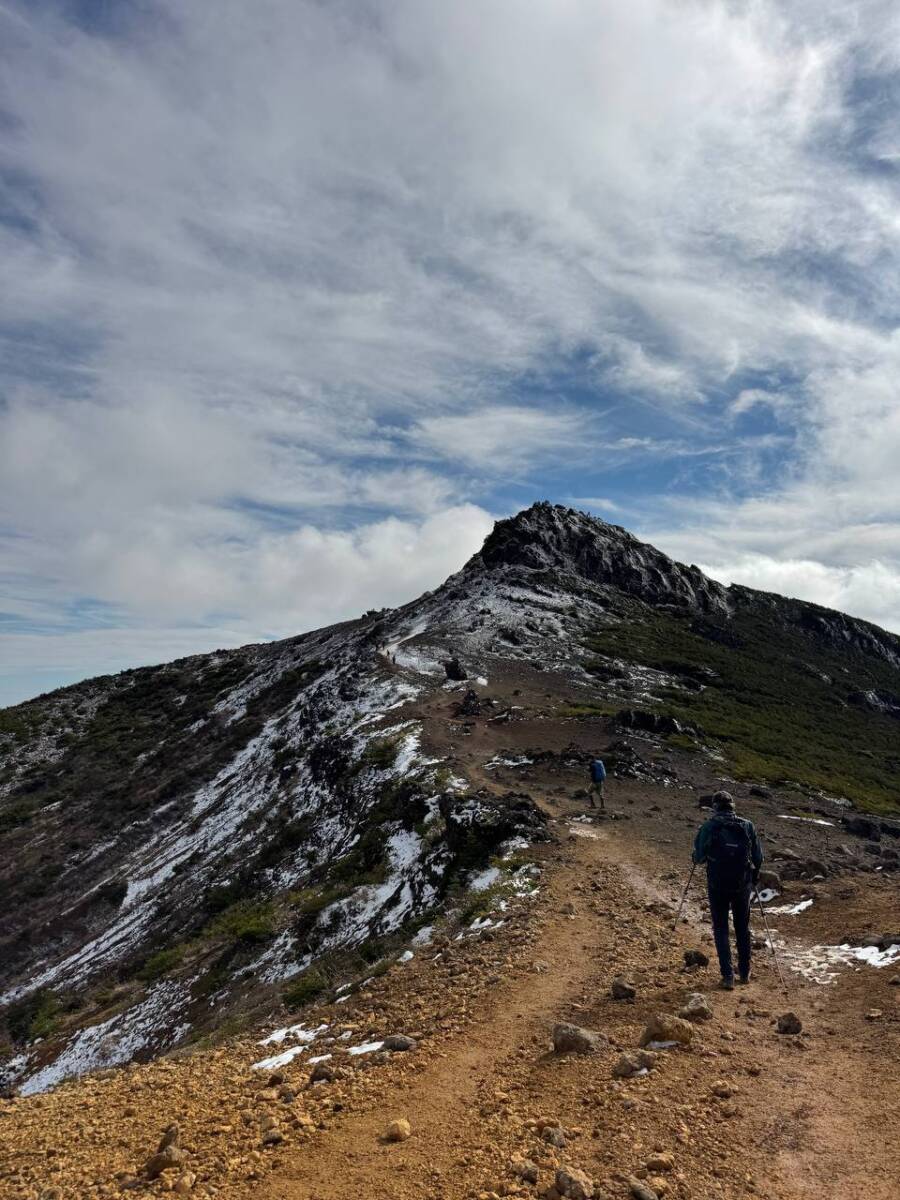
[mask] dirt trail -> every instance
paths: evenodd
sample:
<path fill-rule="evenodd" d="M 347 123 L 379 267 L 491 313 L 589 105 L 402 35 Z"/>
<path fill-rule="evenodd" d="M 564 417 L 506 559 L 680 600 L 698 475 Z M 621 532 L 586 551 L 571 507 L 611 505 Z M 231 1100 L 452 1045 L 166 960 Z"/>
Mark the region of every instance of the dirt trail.
<path fill-rule="evenodd" d="M 768 962 L 759 956 L 753 984 L 732 994 L 710 992 L 714 975 L 686 976 L 678 970 L 682 947 L 699 944 L 706 927 L 696 901 L 688 907 L 689 922 L 670 940 L 667 921 L 645 911 L 661 894 L 676 900 L 679 882 L 659 882 L 672 868 L 671 858 L 629 834 L 623 823 L 564 828 L 565 859 L 548 870 L 537 937 L 517 971 L 501 979 L 473 1009 L 470 1028 L 447 1038 L 415 1077 L 394 1081 L 297 1153 L 288 1155 L 260 1192 L 272 1200 L 336 1200 L 351 1195 L 439 1200 L 518 1193 L 508 1164 L 524 1154 L 537 1162 L 545 1186 L 559 1164 L 585 1168 L 607 1195 L 629 1195 L 627 1180 L 654 1150 L 673 1154 L 675 1169 L 653 1183 L 659 1194 L 686 1197 L 761 1195 L 776 1200 L 832 1197 L 883 1200 L 894 1196 L 900 1172 L 897 1033 L 879 1033 L 865 1019 L 872 973 L 848 974 L 830 988 L 796 987 L 786 1004 Z M 632 1048 L 646 1015 L 655 1010 L 672 1011 L 693 989 L 709 993 L 716 1018 L 699 1029 L 698 1046 L 686 1052 L 670 1052 L 647 1078 L 619 1085 L 609 1073 L 617 1048 Z M 549 1030 L 561 1018 L 607 1031 L 614 1042 L 608 1054 L 586 1059 L 561 1059 L 547 1054 Z M 806 1031 L 802 1038 L 782 1038 L 772 1029 L 772 1017 L 789 1006 L 801 1015 Z M 638 983 L 638 999 L 632 1007 L 608 999 L 609 980 L 621 972 Z M 403 1144 L 385 1144 L 380 1138 L 390 1119 L 408 1116 L 414 1135 Z M 533 1126 L 542 1117 L 568 1130 L 565 1149 L 547 1146 Z M 727 1096 L 710 1094 L 716 1083 Z M 575 914 L 564 910 L 574 898 Z"/>

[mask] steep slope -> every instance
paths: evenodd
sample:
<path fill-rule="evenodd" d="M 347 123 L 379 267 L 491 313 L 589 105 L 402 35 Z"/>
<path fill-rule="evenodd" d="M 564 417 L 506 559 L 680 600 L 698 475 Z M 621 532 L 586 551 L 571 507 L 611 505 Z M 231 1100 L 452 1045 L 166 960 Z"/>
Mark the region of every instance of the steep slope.
<path fill-rule="evenodd" d="M 542 837 L 544 815 L 528 796 L 461 761 L 455 747 L 470 734 L 474 717 L 512 726 L 528 715 L 511 694 L 499 704 L 491 681 L 512 676 L 545 704 L 542 721 L 595 721 L 599 730 L 636 729 L 743 774 L 889 813 L 896 800 L 900 659 L 899 639 L 861 621 L 745 588 L 725 588 L 610 525 L 567 509 L 541 504 L 497 525 L 480 553 L 438 590 L 408 605 L 279 643 L 196 657 L 79 685 L 1 713 L 0 820 L 3 831 L 0 887 L 11 899 L 0 949 L 2 995 L 10 1046 L 7 1079 L 32 1091 L 89 1068 L 152 1055 L 223 1025 L 230 1013 L 259 1011 L 284 991 L 295 1005 L 328 987 L 347 967 L 380 961 L 396 939 L 411 935 L 468 885 L 511 837 Z M 455 709 L 449 742 L 433 723 L 435 702 Z M 622 775 L 636 769 L 632 750 L 610 756 Z"/>

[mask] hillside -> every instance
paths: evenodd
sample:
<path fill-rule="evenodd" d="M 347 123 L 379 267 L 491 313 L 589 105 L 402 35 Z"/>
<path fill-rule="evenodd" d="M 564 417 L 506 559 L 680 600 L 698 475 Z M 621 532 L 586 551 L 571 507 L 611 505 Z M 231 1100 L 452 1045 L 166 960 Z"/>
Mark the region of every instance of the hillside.
<path fill-rule="evenodd" d="M 279 643 L 216 653 L 90 681 L 0 712 L 0 885 L 9 900 L 0 948 L 6 1084 L 32 1094 L 81 1073 L 223 1038 L 287 1006 L 289 1012 L 388 967 L 407 942 L 442 919 L 462 925 L 484 901 L 477 888 L 507 878 L 502 859 L 550 836 L 551 795 L 577 796 L 590 755 L 600 749 L 620 780 L 636 779 L 684 802 L 724 778 L 753 784 L 763 817 L 795 816 L 796 839 L 780 835 L 784 875 L 890 876 L 897 871 L 897 773 L 900 750 L 900 639 L 838 613 L 744 588 L 725 588 L 609 524 L 544 503 L 497 525 L 479 554 L 440 588 L 410 604 Z M 850 846 L 828 836 L 842 824 Z"/>

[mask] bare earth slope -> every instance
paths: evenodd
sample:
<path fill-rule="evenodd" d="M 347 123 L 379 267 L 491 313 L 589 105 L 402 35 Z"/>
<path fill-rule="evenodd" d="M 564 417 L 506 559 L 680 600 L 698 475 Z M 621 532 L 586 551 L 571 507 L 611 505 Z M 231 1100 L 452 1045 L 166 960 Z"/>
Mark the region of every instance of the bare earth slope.
<path fill-rule="evenodd" d="M 349 1195 L 445 1199 L 546 1194 L 560 1168 L 584 1171 L 601 1195 L 628 1197 L 636 1185 L 677 1198 L 893 1197 L 900 1170 L 900 988 L 890 984 L 897 969 L 810 951 L 896 930 L 898 911 L 895 881 L 870 865 L 869 844 L 841 829 L 835 805 L 819 816 L 798 812 L 788 796 L 751 796 L 747 786 L 731 783 L 742 809 L 757 821 L 770 856 L 790 870 L 800 859 L 846 857 L 852 871 L 784 882 L 773 909 L 814 900 L 799 913 L 770 916 L 790 989 L 783 995 L 768 950 L 758 950 L 752 985 L 728 995 L 714 990 L 714 969 L 684 970 L 685 948 L 711 949 L 697 887 L 678 931 L 671 930 L 701 796 L 722 779 L 710 760 L 666 747 L 652 736 L 630 735 L 631 755 L 597 717 L 576 716 L 558 699 L 546 702 L 544 674 L 525 668 L 497 678 L 493 693 L 501 712 L 514 699 L 521 715 L 505 723 L 474 717 L 461 737 L 452 694 L 442 693 L 418 703 L 425 747 L 500 796 L 513 787 L 532 796 L 548 815 L 553 842 L 519 852 L 480 901 L 380 975 L 291 1018 L 276 1012 L 258 1032 L 218 1047 L 63 1085 L 47 1095 L 11 1100 L 0 1111 L 2 1195 L 63 1198 L 183 1190 L 199 1195 L 280 1200 L 330 1200 Z M 714 1013 L 686 1047 L 662 1050 L 649 1074 L 622 1082 L 611 1074 L 621 1051 L 633 1051 L 651 1014 L 676 1012 L 695 991 L 706 993 Z M 618 752 L 635 774 L 611 784 L 608 817 L 585 814 L 579 754 Z M 550 1053 L 550 1030 L 560 1020 L 598 1029 L 610 1041 L 589 1057 Z M 140 1173 L 165 1127 L 177 1122 L 185 1159 L 153 1183 Z M 415 1036 L 413 1051 L 349 1053 L 395 1033 Z M 260 1047 L 273 1028 L 299 1020 L 319 1036 L 309 1045 L 295 1034 Z M 800 1035 L 778 1034 L 773 1020 L 789 1008 L 803 1020 Z M 382 1135 L 395 1117 L 410 1120 L 411 1138 L 391 1144 Z M 635 985 L 634 1001 L 613 1001 L 608 989 L 618 975 Z M 253 1069 L 253 1063 L 296 1045 L 298 1053 L 283 1066 Z M 536 1186 L 515 1174 L 523 1158 L 537 1167 Z M 312 1059 L 327 1054 L 325 1078 L 312 1084 Z"/>

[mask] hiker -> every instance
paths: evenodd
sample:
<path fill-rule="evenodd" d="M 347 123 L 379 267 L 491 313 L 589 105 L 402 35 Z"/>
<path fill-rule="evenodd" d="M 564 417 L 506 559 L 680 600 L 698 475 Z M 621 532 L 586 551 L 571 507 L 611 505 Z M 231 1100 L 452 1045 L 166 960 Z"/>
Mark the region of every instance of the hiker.
<path fill-rule="evenodd" d="M 596 808 L 596 803 L 595 796 L 599 798 L 601 811 L 605 811 L 605 807 L 603 787 L 606 776 L 606 770 L 603 761 L 599 759 L 596 759 L 591 762 L 590 768 L 591 778 L 591 785 L 589 791 L 589 797 L 592 808 Z"/>
<path fill-rule="evenodd" d="M 749 983 L 751 963 L 750 913 L 752 890 L 758 879 L 763 857 L 759 840 L 752 822 L 736 815 L 733 797 L 727 791 L 717 791 L 713 798 L 714 815 L 703 823 L 696 835 L 692 857 L 695 864 L 706 864 L 709 905 L 715 942 L 722 978 L 721 986 L 727 991 L 734 988 L 734 975 L 729 934 L 729 911 L 733 918 L 737 948 L 739 980 L 741 984 Z"/>

